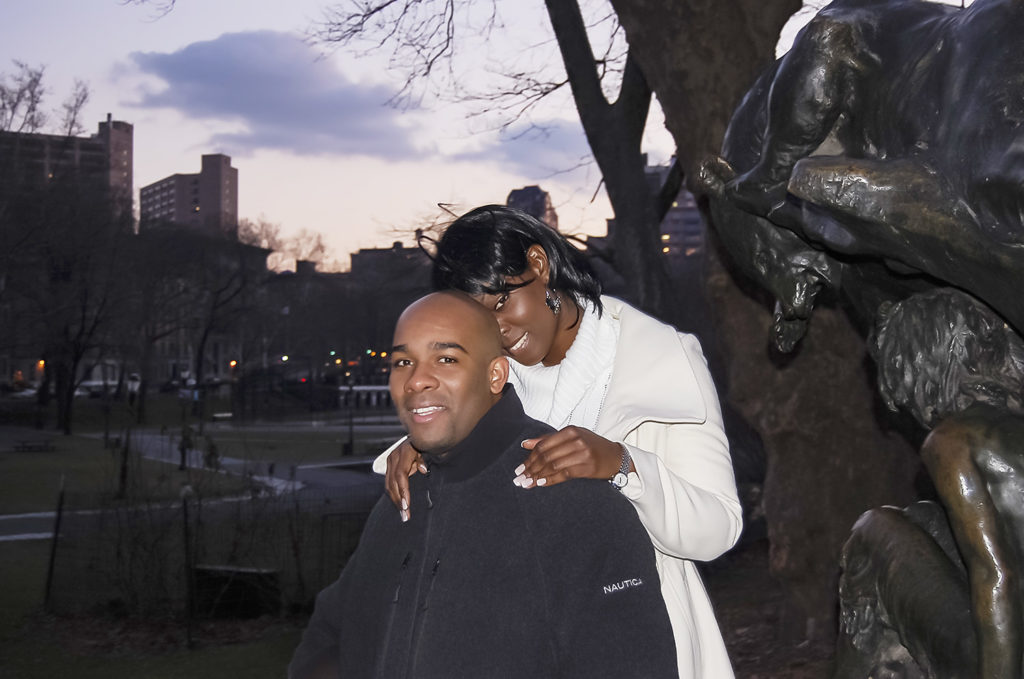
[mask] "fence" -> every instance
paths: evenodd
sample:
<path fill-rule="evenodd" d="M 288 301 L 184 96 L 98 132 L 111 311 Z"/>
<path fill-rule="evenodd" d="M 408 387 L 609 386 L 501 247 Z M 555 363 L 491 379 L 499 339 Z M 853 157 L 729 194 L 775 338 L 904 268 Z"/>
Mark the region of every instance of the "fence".
<path fill-rule="evenodd" d="M 47 592 L 47 607 L 60 614 L 103 612 L 145 616 L 176 616 L 188 622 L 195 617 L 252 617 L 263 614 L 293 613 L 308 610 L 317 592 L 334 580 L 355 548 L 373 498 L 310 490 L 277 495 L 256 494 L 241 498 L 203 500 L 190 495 L 175 501 L 119 503 L 89 494 L 66 494 Z"/>

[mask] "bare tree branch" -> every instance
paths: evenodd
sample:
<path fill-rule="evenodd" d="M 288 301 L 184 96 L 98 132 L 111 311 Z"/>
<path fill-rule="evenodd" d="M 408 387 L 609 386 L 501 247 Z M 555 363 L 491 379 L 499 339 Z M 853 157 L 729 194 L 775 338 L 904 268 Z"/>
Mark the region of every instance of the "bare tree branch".
<path fill-rule="evenodd" d="M 132 5 L 139 6 L 152 6 L 156 12 L 156 20 L 165 16 L 175 7 L 176 0 L 121 0 L 121 4 L 128 6 Z"/>
<path fill-rule="evenodd" d="M 41 109 L 41 104 L 46 93 L 43 83 L 45 67 L 32 67 L 22 61 L 14 60 L 17 71 L 12 77 L 0 73 L 0 131 L 21 132 L 36 132 L 46 124 L 46 115 Z"/>
<path fill-rule="evenodd" d="M 450 76 L 452 72 L 451 62 L 457 38 L 457 14 L 468 11 L 474 0 L 350 0 L 326 7 L 322 19 L 310 34 L 313 42 L 341 47 L 354 47 L 360 44 L 369 46 L 361 54 L 373 53 L 390 45 L 391 51 L 390 62 L 393 69 L 405 73 L 405 80 L 399 91 L 389 103 L 396 105 L 407 105 L 423 95 L 416 90 L 417 85 L 428 84 L 438 68 L 443 65 Z M 488 33 L 497 21 L 496 0 L 491 0 L 491 14 L 482 28 L 483 33 Z"/>
<path fill-rule="evenodd" d="M 80 115 L 90 96 L 88 85 L 83 81 L 76 79 L 72 91 L 61 105 L 61 131 L 66 136 L 74 136 L 84 132 L 84 127 L 81 123 Z"/>

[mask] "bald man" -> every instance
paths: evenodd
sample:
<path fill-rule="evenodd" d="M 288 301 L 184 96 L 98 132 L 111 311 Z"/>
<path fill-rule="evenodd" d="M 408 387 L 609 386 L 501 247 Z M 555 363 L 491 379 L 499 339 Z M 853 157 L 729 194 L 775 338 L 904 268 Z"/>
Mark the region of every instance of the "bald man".
<path fill-rule="evenodd" d="M 371 513 L 357 550 L 337 581 L 318 595 L 315 611 L 289 668 L 289 678 L 355 677 L 435 679 L 504 677 L 636 678 L 677 676 L 674 639 L 662 598 L 651 544 L 631 504 L 605 481 L 584 479 L 524 494 L 508 480 L 527 454 L 520 442 L 551 432 L 550 427 L 527 417 L 512 387 L 506 385 L 508 365 L 501 353 L 499 330 L 490 312 L 461 293 L 434 293 L 412 304 L 400 317 L 394 334 L 390 389 L 399 417 L 430 471 L 410 478 L 411 516 L 404 522 L 385 495 Z"/>

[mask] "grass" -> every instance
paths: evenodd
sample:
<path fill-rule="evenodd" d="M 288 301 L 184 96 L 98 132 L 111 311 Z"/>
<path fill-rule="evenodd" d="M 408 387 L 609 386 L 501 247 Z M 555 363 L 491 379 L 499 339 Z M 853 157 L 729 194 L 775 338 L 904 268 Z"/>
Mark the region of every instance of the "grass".
<path fill-rule="evenodd" d="M 209 436 L 215 441 L 220 455 L 240 459 L 290 464 L 313 463 L 335 461 L 341 457 L 344 443 L 348 440 L 346 431 L 266 429 L 251 430 L 243 429 L 222 429 L 208 432 Z M 355 455 L 371 455 L 381 451 L 399 436 L 382 436 L 377 439 L 355 441 Z"/>
<path fill-rule="evenodd" d="M 73 677 L 77 679 L 112 679 L 141 677 L 147 679 L 200 679 L 243 676 L 249 679 L 280 679 L 299 639 L 300 629 L 290 624 L 269 626 L 260 640 L 225 645 L 199 645 L 191 651 L 172 642 L 166 651 L 145 653 L 123 649 L 113 652 L 98 652 L 65 643 L 61 635 L 62 621 L 41 615 L 49 541 L 0 543 L 0 582 L 5 583 L 0 591 L 0 674 L 7 679 L 37 679 L 43 677 Z M 170 633 L 184 638 L 184 629 L 171 628 Z M 114 629 L 114 625 L 97 618 L 92 626 L 108 624 Z"/>
<path fill-rule="evenodd" d="M 62 476 L 67 490 L 72 493 L 94 493 L 100 496 L 112 496 L 116 487 L 119 471 L 118 451 L 106 450 L 101 439 L 76 436 L 53 438 L 56 450 L 49 452 L 0 452 L 0 515 L 54 510 Z M 204 496 L 234 495 L 248 488 L 247 480 L 197 469 L 180 471 L 173 465 L 136 458 L 130 469 L 130 494 L 137 496 L 144 490 L 148 497 L 159 500 L 176 497 L 185 483 L 202 490 Z"/>
<path fill-rule="evenodd" d="M 6 679 L 33 679 L 38 677 L 184 679 L 244 676 L 251 679 L 281 678 L 302 631 L 290 621 L 273 620 L 240 637 L 248 640 L 225 644 L 223 632 L 200 630 L 195 649 L 184 648 L 184 629 L 179 622 L 160 627 L 153 621 L 121 621 L 100 617 L 78 619 L 56 618 L 41 613 L 50 542 L 44 541 L 0 542 L 0 648 L 0 675 Z M 57 449 L 51 452 L 15 453 L 10 451 L 18 437 L 37 438 L 41 435 L 33 429 L 8 429 L 10 441 L 0 440 L 0 514 L 54 510 L 62 474 L 68 491 L 110 495 L 117 482 L 119 458 L 116 451 L 104 448 L 102 438 L 95 435 L 107 427 L 101 401 L 87 399 L 76 402 L 75 432 L 93 432 L 92 436 L 61 436 L 47 431 Z M 349 432 L 343 427 L 302 427 L 299 422 L 277 426 L 236 427 L 210 426 L 206 433 L 216 443 L 220 456 L 292 464 L 338 460 Z M 240 493 L 247 483 L 244 479 L 200 470 L 179 471 L 175 465 L 136 459 L 129 476 L 136 492 L 144 488 L 150 497 L 175 497 L 186 482 L 206 496 Z M 172 435 L 180 432 L 182 412 L 176 398 L 156 397 L 149 403 L 150 427 L 166 426 Z M 109 412 L 110 434 L 117 436 L 131 421 L 129 411 L 117 405 Z M 374 454 L 391 438 L 384 433 L 371 440 L 356 441 L 356 454 Z M 120 643 L 139 628 L 153 629 L 142 635 L 156 644 Z"/>
<path fill-rule="evenodd" d="M 125 401 L 110 403 L 108 415 L 103 400 L 98 398 L 76 398 L 73 411 L 73 428 L 75 433 L 102 432 L 109 424 L 110 430 L 114 435 L 128 427 L 143 426 L 149 428 L 180 428 L 183 417 L 183 408 L 182 403 L 175 394 L 152 393 L 147 396 L 146 405 L 146 422 L 142 425 L 136 425 L 134 412 Z M 228 399 L 210 397 L 204 410 L 207 414 L 232 410 Z M 195 427 L 196 417 L 190 412 L 190 405 L 185 405 L 184 418 Z"/>

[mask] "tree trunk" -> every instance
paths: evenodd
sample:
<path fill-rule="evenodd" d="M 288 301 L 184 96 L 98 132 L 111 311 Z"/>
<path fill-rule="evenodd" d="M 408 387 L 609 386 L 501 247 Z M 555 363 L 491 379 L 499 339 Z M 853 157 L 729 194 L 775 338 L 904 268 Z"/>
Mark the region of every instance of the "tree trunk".
<path fill-rule="evenodd" d="M 142 338 L 142 347 L 140 353 L 139 377 L 140 379 L 133 406 L 136 424 L 145 424 L 147 399 L 147 392 L 153 370 L 152 362 L 153 360 L 153 350 L 155 343 L 147 337 Z"/>
<path fill-rule="evenodd" d="M 679 305 L 673 303 L 670 281 L 660 255 L 660 223 L 664 213 L 659 210 L 659 196 L 651 193 L 646 177 L 641 142 L 650 106 L 652 93 L 639 67 L 631 56 L 627 58 L 619 93 L 614 103 L 609 103 L 602 89 L 593 52 L 577 0 L 546 0 L 546 6 L 559 47 L 574 100 L 586 138 L 602 175 L 615 217 L 615 229 L 610 240 L 612 264 L 627 286 L 626 298 L 645 311 L 675 324 L 680 323 Z"/>
<path fill-rule="evenodd" d="M 195 387 L 193 402 L 195 409 L 194 415 L 198 418 L 198 435 L 202 435 L 204 430 L 205 389 L 203 387 L 203 379 L 205 347 L 209 338 L 210 330 L 208 325 L 200 335 L 200 338 L 196 345 L 196 353 L 194 359 L 194 373 L 193 378 L 195 382 L 194 389 Z"/>
<path fill-rule="evenodd" d="M 610 0 L 626 33 L 631 55 L 635 58 L 665 112 L 666 126 L 672 134 L 688 185 L 693 191 L 697 168 L 705 155 L 718 153 L 732 112 L 760 71 L 774 60 L 774 51 L 781 29 L 792 14 L 802 7 L 802 0 L 735 0 L 728 2 L 713 0 Z"/>
<path fill-rule="evenodd" d="M 72 412 L 75 387 L 74 371 L 77 365 L 64 360 L 58 360 L 57 365 L 55 391 L 57 406 L 57 417 L 56 428 L 69 436 L 72 432 Z"/>

